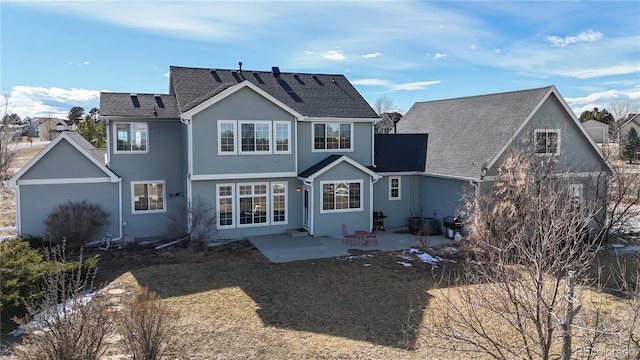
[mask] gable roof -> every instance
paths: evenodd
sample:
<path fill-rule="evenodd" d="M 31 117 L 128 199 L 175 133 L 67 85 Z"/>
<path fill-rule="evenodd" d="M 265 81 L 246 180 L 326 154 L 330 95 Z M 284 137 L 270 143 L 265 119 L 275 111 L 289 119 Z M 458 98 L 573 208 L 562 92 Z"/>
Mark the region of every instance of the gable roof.
<path fill-rule="evenodd" d="M 180 111 L 184 113 L 229 88 L 237 84 L 247 81 L 259 88 L 276 99 L 283 104 L 306 117 L 363 118 L 374 118 L 378 117 L 371 107 L 347 79 L 343 75 L 331 74 L 311 74 L 242 70 L 232 70 L 182 67 L 172 66 L 170 70 L 170 93 L 175 95 Z"/>
<path fill-rule="evenodd" d="M 318 176 L 324 173 L 342 162 L 346 162 L 373 177 L 377 179 L 381 177 L 371 170 L 345 155 L 337 155 L 333 154 L 328 156 L 324 159 L 305 170 L 298 175 L 298 178 L 302 180 L 312 181 Z"/>
<path fill-rule="evenodd" d="M 640 126 L 640 114 L 636 114 L 636 115 L 630 118 L 630 119 L 620 126 L 620 129 L 624 128 L 626 126 L 632 122 L 639 126 Z"/>
<path fill-rule="evenodd" d="M 375 172 L 423 172 L 425 168 L 427 153 L 428 134 L 376 134 L 374 145 Z"/>
<path fill-rule="evenodd" d="M 111 182 L 117 182 L 121 180 L 115 173 L 104 164 L 104 156 L 106 153 L 106 149 L 100 149 L 96 148 L 79 134 L 75 132 L 66 131 L 61 133 L 18 171 L 8 182 L 8 186 L 15 186 L 20 178 L 61 141 L 66 141 L 88 159 L 108 176 Z"/>
<path fill-rule="evenodd" d="M 180 115 L 175 96 L 170 94 L 141 94 L 101 92 L 100 97 L 100 117 L 112 116 L 117 117 L 132 117 L 163 118 L 161 119 L 173 118 L 178 119 Z"/>
<path fill-rule="evenodd" d="M 442 100 L 415 103 L 396 126 L 399 133 L 429 133 L 429 142 L 425 172 L 434 175 L 467 179 L 481 179 L 482 168 L 490 168 L 507 149 L 512 142 L 546 100 L 551 96 L 555 96 L 598 155 L 603 158 L 602 152 L 593 141 L 563 98 L 559 94 L 554 86 L 539 88 Z"/>
<path fill-rule="evenodd" d="M 589 120 L 582 123 L 583 126 L 588 129 L 591 128 L 609 128 L 609 125 L 596 120 L 595 120 L 591 119 L 593 120 Z"/>

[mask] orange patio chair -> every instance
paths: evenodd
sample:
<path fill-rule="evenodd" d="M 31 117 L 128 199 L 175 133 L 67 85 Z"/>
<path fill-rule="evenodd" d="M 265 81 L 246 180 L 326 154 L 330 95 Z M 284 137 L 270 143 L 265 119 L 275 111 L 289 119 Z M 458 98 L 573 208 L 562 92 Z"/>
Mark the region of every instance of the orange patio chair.
<path fill-rule="evenodd" d="M 373 232 L 366 235 L 366 244 L 370 243 L 370 242 L 374 243 L 375 246 L 377 246 L 377 233 L 379 229 L 379 227 L 375 227 Z"/>

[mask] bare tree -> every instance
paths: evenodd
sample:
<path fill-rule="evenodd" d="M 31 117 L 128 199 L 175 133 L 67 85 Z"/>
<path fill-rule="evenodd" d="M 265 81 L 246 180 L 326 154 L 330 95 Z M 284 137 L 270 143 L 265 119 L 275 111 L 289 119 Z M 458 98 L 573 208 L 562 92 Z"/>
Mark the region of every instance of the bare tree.
<path fill-rule="evenodd" d="M 216 223 L 217 217 L 215 209 L 212 204 L 197 196 L 192 202 L 180 208 L 178 213 L 170 217 L 167 229 L 167 236 L 174 238 L 185 238 L 192 244 L 202 245 L 207 241 L 213 240 L 216 230 Z"/>
<path fill-rule="evenodd" d="M 636 114 L 640 113 L 640 102 L 636 100 L 629 98 L 622 98 L 611 101 L 609 108 L 611 113 L 616 121 L 624 120 L 627 119 L 630 114 Z"/>
<path fill-rule="evenodd" d="M 9 171 L 15 157 L 16 150 L 10 145 L 14 143 L 14 133 L 11 129 L 10 124 L 10 120 L 8 111 L 9 107 L 9 93 L 5 91 L 3 98 L 2 111 L 2 117 L 0 125 L 0 188 L 2 188 L 3 184 L 2 180 L 6 180 L 9 176 Z"/>
<path fill-rule="evenodd" d="M 375 100 L 374 105 L 374 110 L 378 116 L 380 116 L 384 113 L 389 111 L 394 110 L 394 103 L 392 99 L 386 95 L 382 95 Z"/>
<path fill-rule="evenodd" d="M 590 226 L 601 210 L 599 203 L 576 197 L 570 186 L 571 174 L 560 174 L 552 159 L 533 158 L 517 151 L 512 151 L 499 169 L 494 184 L 479 195 L 470 198 L 467 204 L 473 215 L 473 230 L 470 236 L 473 257 L 465 264 L 462 274 L 448 282 L 442 282 L 447 286 L 434 293 L 438 301 L 430 301 L 429 307 L 439 315 L 425 332 L 431 336 L 445 337 L 453 350 L 486 355 L 498 359 L 514 358 L 545 359 L 560 357 L 568 360 L 576 346 L 574 342 L 574 322 L 582 307 L 580 299 L 584 286 L 589 284 L 589 269 L 593 262 L 601 239 Z"/>

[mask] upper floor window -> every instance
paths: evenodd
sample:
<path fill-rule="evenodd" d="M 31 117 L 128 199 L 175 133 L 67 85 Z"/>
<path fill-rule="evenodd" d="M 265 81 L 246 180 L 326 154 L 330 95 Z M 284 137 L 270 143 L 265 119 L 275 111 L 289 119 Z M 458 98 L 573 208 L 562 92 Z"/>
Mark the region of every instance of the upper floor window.
<path fill-rule="evenodd" d="M 400 178 L 399 176 L 395 176 L 393 177 L 389 177 L 389 200 L 400 200 L 401 198 L 400 191 L 401 187 Z"/>
<path fill-rule="evenodd" d="M 133 152 L 146 153 L 148 150 L 148 130 L 147 123 L 115 123 L 115 138 L 116 142 L 115 149 L 115 153 L 129 153 Z"/>
<path fill-rule="evenodd" d="M 222 155 L 245 154 L 279 154 L 290 153 L 290 144 L 291 140 L 290 127 L 290 122 L 284 121 L 250 121 L 220 120 L 218 123 L 218 154 Z"/>
<path fill-rule="evenodd" d="M 319 151 L 326 150 L 352 150 L 352 130 L 353 124 L 347 123 L 317 123 L 313 125 L 313 140 L 314 138 L 313 150 Z"/>
<path fill-rule="evenodd" d="M 322 207 L 321 212 L 357 211 L 362 210 L 361 195 L 362 181 L 358 180 L 359 181 L 339 182 L 321 182 L 322 186 Z"/>
<path fill-rule="evenodd" d="M 165 204 L 164 200 L 165 196 L 165 190 L 164 181 L 135 181 L 131 183 L 132 185 L 132 213 L 165 212 Z"/>
<path fill-rule="evenodd" d="M 542 155 L 558 155 L 560 151 L 560 129 L 537 129 L 534 131 L 535 149 L 535 153 Z"/>

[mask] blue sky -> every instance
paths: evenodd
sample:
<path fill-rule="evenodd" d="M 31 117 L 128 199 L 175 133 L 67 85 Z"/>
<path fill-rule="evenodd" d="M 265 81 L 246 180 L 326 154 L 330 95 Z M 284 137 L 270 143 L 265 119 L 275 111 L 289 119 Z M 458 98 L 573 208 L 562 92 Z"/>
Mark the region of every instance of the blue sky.
<path fill-rule="evenodd" d="M 398 1 L 182 1 L 21 1 L 1 0 L 0 7 L 1 24 L 0 87 L 8 94 L 9 110 L 22 116 L 65 116 L 71 106 L 81 106 L 88 110 L 99 105 L 99 92 L 167 93 L 169 88 L 168 70 L 170 65 L 209 68 L 236 69 L 240 60 L 246 70 L 269 70 L 275 65 L 285 72 L 343 73 L 370 103 L 384 95 L 392 99 L 398 111 L 407 111 L 414 102 L 555 85 L 576 113 L 595 107 L 606 108 L 616 99 L 630 99 L 637 104 L 640 100 L 640 1 L 450 1 L 446 2 Z"/>

